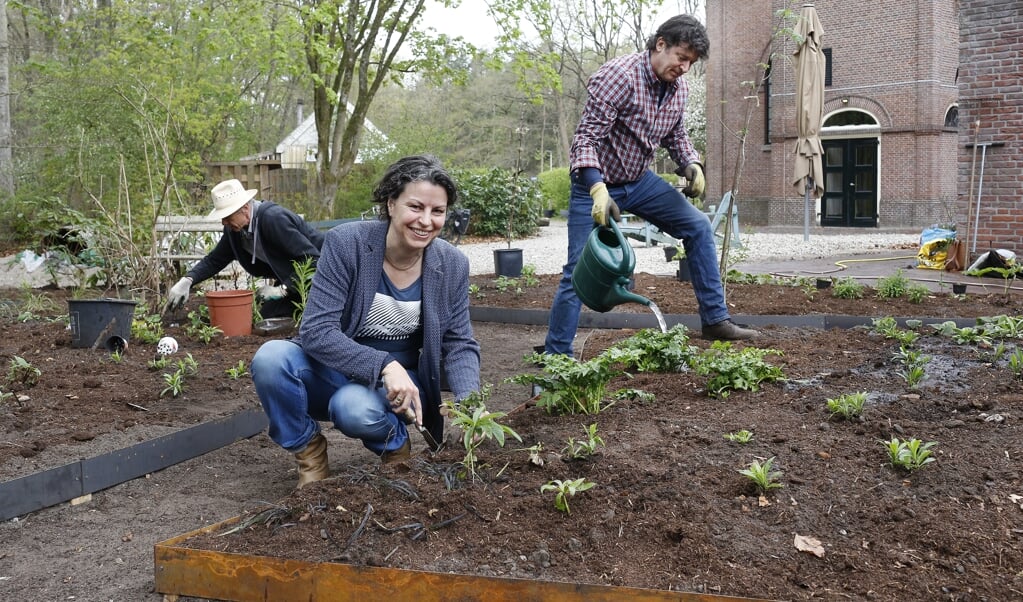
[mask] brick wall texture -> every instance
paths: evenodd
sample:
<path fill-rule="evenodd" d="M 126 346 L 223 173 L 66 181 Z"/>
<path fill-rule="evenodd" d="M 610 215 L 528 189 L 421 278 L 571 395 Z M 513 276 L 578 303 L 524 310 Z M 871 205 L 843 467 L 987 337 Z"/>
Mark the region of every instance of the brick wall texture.
<path fill-rule="evenodd" d="M 832 84 L 825 89 L 824 119 L 850 109 L 868 114 L 877 125 L 855 131 L 822 130 L 822 138 L 838 140 L 869 136 L 878 140 L 877 202 L 878 226 L 884 229 L 917 229 L 946 220 L 957 211 L 957 186 L 961 185 L 964 149 L 958 129 L 945 127 L 945 115 L 960 99 L 955 77 L 960 64 L 959 5 L 955 0 L 906 0 L 898 2 L 819 0 L 814 3 L 824 30 L 823 46 L 832 52 Z M 707 64 L 708 198 L 718 198 L 737 183 L 742 225 L 803 226 L 803 193 L 793 185 L 795 130 L 795 42 L 780 29 L 793 28 L 802 3 L 777 0 L 707 0 L 707 26 L 712 48 Z M 753 96 L 744 82 L 761 80 L 760 65 L 769 61 L 772 67 L 769 98 L 761 86 Z M 744 148 L 737 134 L 747 131 Z M 745 148 L 741 169 L 737 160 Z M 779 13 L 789 9 L 788 18 Z"/>
<path fill-rule="evenodd" d="M 1019 0 L 961 0 L 959 4 L 961 29 L 960 54 L 960 143 L 959 168 L 960 224 L 972 217 L 975 233 L 969 244 L 978 254 L 994 248 L 1023 253 L 1023 242 L 1020 237 L 1023 227 L 1020 203 L 1023 190 L 1023 89 L 1023 4 Z M 974 161 L 974 142 L 978 144 Z"/>

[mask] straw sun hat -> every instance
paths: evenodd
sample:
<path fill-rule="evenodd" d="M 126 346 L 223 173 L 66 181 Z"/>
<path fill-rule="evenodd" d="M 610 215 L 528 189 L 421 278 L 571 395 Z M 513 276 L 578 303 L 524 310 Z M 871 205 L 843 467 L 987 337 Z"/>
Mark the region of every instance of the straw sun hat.
<path fill-rule="evenodd" d="M 230 179 L 217 184 L 211 192 L 214 208 L 207 218 L 220 220 L 232 214 L 241 208 L 256 195 L 258 191 L 254 189 L 246 190 L 238 179 Z"/>

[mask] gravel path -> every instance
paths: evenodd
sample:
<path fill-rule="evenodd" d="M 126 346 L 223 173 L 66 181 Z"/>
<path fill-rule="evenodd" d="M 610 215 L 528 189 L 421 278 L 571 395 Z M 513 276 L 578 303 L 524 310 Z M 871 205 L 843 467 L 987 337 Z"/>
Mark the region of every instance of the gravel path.
<path fill-rule="evenodd" d="M 737 259 L 735 267 L 741 270 L 744 266 L 760 262 L 808 259 L 824 257 L 861 255 L 879 253 L 896 249 L 914 248 L 919 242 L 919 233 L 878 232 L 845 234 L 840 232 L 833 234 L 811 234 L 805 242 L 802 233 L 742 233 L 739 237 L 745 248 L 732 250 L 732 259 Z M 567 222 L 563 220 L 552 220 L 549 226 L 542 227 L 540 235 L 530 239 L 515 240 L 512 246 L 523 249 L 524 264 L 535 266 L 537 274 L 559 274 L 566 259 L 567 237 Z M 630 239 L 636 258 L 636 271 L 658 275 L 675 273 L 674 266 L 665 261 L 663 245 L 645 247 L 643 242 Z M 493 249 L 508 248 L 505 241 L 485 243 L 462 244 L 458 247 L 469 257 L 472 275 L 494 273 Z"/>

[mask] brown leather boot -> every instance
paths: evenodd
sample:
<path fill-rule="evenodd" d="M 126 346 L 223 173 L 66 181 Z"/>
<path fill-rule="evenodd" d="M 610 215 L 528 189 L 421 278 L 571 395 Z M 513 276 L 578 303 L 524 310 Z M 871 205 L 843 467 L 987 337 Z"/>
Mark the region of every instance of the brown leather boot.
<path fill-rule="evenodd" d="M 298 462 L 299 481 L 297 487 L 300 488 L 310 483 L 325 479 L 330 476 L 327 452 L 327 440 L 321 433 L 317 433 L 308 443 L 303 450 L 294 454 Z"/>
<path fill-rule="evenodd" d="M 382 464 L 393 464 L 408 461 L 411 455 L 410 452 L 410 439 L 406 439 L 406 442 L 400 447 L 394 450 L 386 451 L 380 456 Z"/>

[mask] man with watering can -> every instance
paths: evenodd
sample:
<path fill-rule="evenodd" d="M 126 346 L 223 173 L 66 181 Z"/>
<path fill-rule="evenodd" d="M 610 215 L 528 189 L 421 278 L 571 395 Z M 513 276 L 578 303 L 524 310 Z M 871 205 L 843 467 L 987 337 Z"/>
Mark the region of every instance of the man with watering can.
<path fill-rule="evenodd" d="M 641 217 L 669 235 L 682 240 L 690 266 L 693 287 L 699 307 L 703 338 L 718 340 L 742 340 L 757 337 L 759 332 L 733 324 L 726 306 L 716 258 L 716 246 L 708 217 L 649 168 L 658 147 L 665 147 L 689 183 L 683 192 L 691 198 L 702 195 L 705 183 L 702 165 L 684 127 L 684 113 L 689 89 L 683 77 L 697 60 L 708 55 L 709 43 L 704 26 L 690 15 L 678 15 L 664 22 L 648 40 L 645 51 L 609 60 L 592 75 L 588 83 L 588 98 L 571 146 L 570 159 L 572 183 L 568 224 L 568 260 L 551 308 L 545 352 L 571 355 L 582 304 L 572 285 L 572 274 L 594 225 L 607 226 L 620 219 L 620 208 Z"/>

